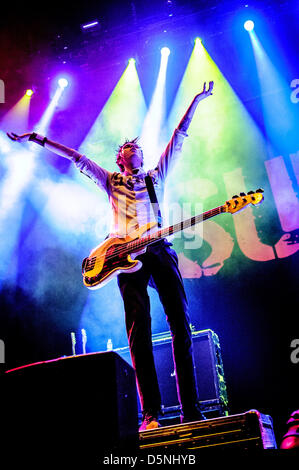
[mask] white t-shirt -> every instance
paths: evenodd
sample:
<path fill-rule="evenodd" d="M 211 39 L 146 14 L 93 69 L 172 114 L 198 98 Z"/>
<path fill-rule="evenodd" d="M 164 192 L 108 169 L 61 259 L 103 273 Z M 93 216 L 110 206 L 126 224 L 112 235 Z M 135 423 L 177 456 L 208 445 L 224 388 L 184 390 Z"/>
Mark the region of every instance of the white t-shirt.
<path fill-rule="evenodd" d="M 108 171 L 83 155 L 77 161 L 73 159 L 76 166 L 81 172 L 89 177 L 103 190 L 107 192 L 113 213 L 113 221 L 110 236 L 119 237 L 124 237 L 148 223 L 156 221 L 155 216 L 146 186 L 145 179 L 146 174 L 150 175 L 153 181 L 157 199 L 161 205 L 163 201 L 165 180 L 171 169 L 181 153 L 182 146 L 186 133 L 176 129 L 173 134 L 171 139 L 161 156 L 156 168 L 146 173 L 142 168 L 139 168 L 137 173 L 132 175 L 125 175 L 121 173 Z"/>

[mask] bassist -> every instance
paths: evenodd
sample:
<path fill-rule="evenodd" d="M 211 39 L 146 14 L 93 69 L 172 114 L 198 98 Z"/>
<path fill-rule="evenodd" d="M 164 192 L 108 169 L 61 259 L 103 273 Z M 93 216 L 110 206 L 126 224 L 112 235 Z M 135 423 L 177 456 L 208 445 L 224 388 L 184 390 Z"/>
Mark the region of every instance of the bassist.
<path fill-rule="evenodd" d="M 203 419 L 199 407 L 192 348 L 192 338 L 189 324 L 188 305 L 182 278 L 178 266 L 178 258 L 170 243 L 163 239 L 147 247 L 146 252 L 137 257 L 143 263 L 140 270 L 130 273 L 122 273 L 118 275 L 118 285 L 124 302 L 126 326 L 132 361 L 136 376 L 139 395 L 143 412 L 143 420 L 140 430 L 156 429 L 159 425 L 159 415 L 161 404 L 161 399 L 154 362 L 151 335 L 151 322 L 149 298 L 147 288 L 150 282 L 155 286 L 164 309 L 172 336 L 173 352 L 179 401 L 181 406 L 181 423 Z M 27 133 L 20 136 L 13 133 L 7 135 L 14 141 L 33 141 L 56 153 L 73 161 L 77 168 L 92 179 L 99 187 L 107 193 L 113 212 L 113 228 L 110 236 L 122 238 L 135 231 L 141 226 L 158 218 L 158 225 L 162 224 L 160 211 L 153 211 L 153 206 L 146 183 L 146 175 L 150 176 L 157 199 L 162 204 L 165 180 L 175 162 L 180 156 L 184 139 L 198 103 L 212 94 L 213 82 L 210 81 L 208 89 L 205 83 L 202 92 L 196 95 L 173 134 L 156 167 L 146 173 L 143 168 L 143 153 L 137 139 L 127 141 L 119 147 L 116 159 L 120 172 L 107 171 L 85 156 L 74 150 L 35 133 Z"/>

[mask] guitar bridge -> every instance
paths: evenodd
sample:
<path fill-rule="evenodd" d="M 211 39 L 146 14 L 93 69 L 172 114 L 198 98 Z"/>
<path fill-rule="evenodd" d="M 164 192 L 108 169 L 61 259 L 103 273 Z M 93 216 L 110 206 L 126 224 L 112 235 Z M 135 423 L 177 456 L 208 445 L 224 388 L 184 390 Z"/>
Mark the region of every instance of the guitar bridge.
<path fill-rule="evenodd" d="M 94 267 L 96 260 L 96 258 L 94 257 L 91 258 L 87 257 L 86 259 L 85 257 L 82 263 L 82 273 L 84 272 L 91 271 Z"/>
<path fill-rule="evenodd" d="M 87 257 L 83 259 L 82 264 L 82 274 L 83 274 L 85 273 L 88 262 L 88 258 Z"/>

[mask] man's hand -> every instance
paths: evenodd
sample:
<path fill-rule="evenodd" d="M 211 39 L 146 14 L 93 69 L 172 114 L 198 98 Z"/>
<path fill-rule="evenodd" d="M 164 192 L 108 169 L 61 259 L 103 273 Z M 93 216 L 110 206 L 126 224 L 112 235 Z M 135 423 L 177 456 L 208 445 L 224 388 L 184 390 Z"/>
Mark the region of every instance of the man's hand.
<path fill-rule="evenodd" d="M 28 141 L 31 135 L 31 133 L 25 133 L 21 135 L 17 135 L 16 133 L 10 132 L 12 133 L 7 133 L 7 135 L 12 141 L 23 142 Z"/>
<path fill-rule="evenodd" d="M 206 89 L 206 82 L 204 83 L 203 90 L 200 94 L 196 95 L 200 98 L 200 100 L 204 99 L 213 94 L 212 92 L 213 90 L 214 83 L 215 82 L 211 81 L 209 83 L 209 87 L 210 88 Z"/>

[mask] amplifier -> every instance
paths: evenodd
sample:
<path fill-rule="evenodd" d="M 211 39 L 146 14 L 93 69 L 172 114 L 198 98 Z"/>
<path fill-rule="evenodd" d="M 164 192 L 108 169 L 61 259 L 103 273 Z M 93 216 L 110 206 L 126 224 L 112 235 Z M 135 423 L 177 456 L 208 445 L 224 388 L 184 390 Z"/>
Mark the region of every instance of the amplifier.
<path fill-rule="evenodd" d="M 195 331 L 192 332 L 193 345 L 195 368 L 195 372 L 198 386 L 199 398 L 202 410 L 207 415 L 224 416 L 228 414 L 228 400 L 219 340 L 217 334 L 208 328 L 207 330 Z M 162 400 L 162 405 L 163 415 L 161 418 L 161 423 L 165 419 L 174 419 L 178 417 L 180 413 L 180 408 L 177 395 L 176 384 L 175 371 L 172 353 L 171 335 L 168 331 L 163 333 L 157 334 L 152 337 L 154 357 L 160 389 Z M 130 364 L 132 364 L 129 349 L 129 347 L 116 349 L 114 350 Z M 140 413 L 140 404 L 138 399 L 139 413 Z"/>
<path fill-rule="evenodd" d="M 138 416 L 135 374 L 132 367 L 114 352 L 101 352 L 67 357 L 31 364 L 8 371 L 1 378 L 1 388 L 5 405 L 2 415 L 6 414 L 2 422 L 5 433 L 5 447 L 12 463 L 17 458 L 21 459 L 22 465 L 36 461 L 49 463 L 50 458 L 59 466 L 63 461 L 67 468 L 82 461 L 87 465 L 99 463 L 102 455 L 122 449 L 134 451 L 138 446 Z"/>

